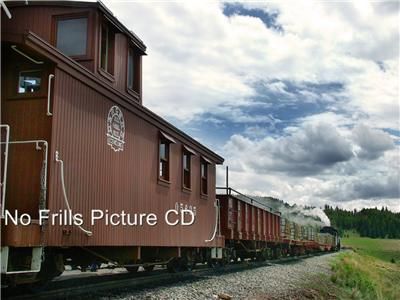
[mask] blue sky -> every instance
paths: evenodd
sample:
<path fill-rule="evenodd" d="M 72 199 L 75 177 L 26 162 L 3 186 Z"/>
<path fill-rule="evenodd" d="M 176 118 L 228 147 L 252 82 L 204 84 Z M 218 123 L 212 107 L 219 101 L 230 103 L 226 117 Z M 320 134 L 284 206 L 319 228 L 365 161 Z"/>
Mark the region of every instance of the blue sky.
<path fill-rule="evenodd" d="M 362 1 L 348 2 L 265 2 L 227 3 L 214 1 L 204 2 L 150 2 L 106 1 L 107 5 L 123 23 L 140 37 L 148 47 L 143 68 L 144 104 L 224 157 L 231 170 L 230 182 L 233 187 L 246 193 L 278 197 L 290 203 L 319 206 L 329 204 L 351 209 L 365 207 L 385 206 L 400 212 L 399 63 L 399 2 L 366 3 Z M 222 166 L 217 172 L 219 185 L 223 183 L 224 171 Z"/>

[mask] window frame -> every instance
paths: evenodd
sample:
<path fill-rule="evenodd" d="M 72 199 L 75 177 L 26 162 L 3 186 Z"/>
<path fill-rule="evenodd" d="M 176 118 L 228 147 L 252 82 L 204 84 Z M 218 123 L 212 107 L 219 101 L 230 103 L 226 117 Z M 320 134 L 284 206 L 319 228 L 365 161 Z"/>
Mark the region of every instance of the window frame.
<path fill-rule="evenodd" d="M 158 170 L 157 174 L 158 180 L 166 183 L 170 183 L 170 147 L 171 141 L 160 135 L 158 142 Z M 163 163 L 166 163 L 167 174 L 166 178 L 161 175 L 161 168 L 162 160 L 160 151 L 161 145 L 163 142 L 166 146 L 166 150 L 165 148 L 166 154 L 166 159 L 163 160 Z"/>
<path fill-rule="evenodd" d="M 192 156 L 193 154 L 191 153 L 183 147 L 182 152 L 182 188 L 187 191 L 191 191 L 192 189 Z M 189 173 L 188 174 L 189 180 L 188 178 L 189 185 L 187 186 L 185 182 L 185 172 Z M 185 155 L 187 158 L 187 162 L 189 166 L 186 170 L 185 167 Z"/>
<path fill-rule="evenodd" d="M 209 181 L 209 167 L 208 167 L 210 163 L 208 162 L 202 157 L 200 160 L 200 192 L 201 196 L 206 197 L 208 197 L 209 193 L 209 187 L 208 189 Z M 205 172 L 206 176 L 203 177 L 202 173 L 202 168 L 203 164 L 205 167 Z M 203 180 L 205 179 L 206 181 L 206 186 L 205 184 L 206 189 L 206 193 L 204 193 L 204 189 L 203 191 L 204 185 Z"/>
<path fill-rule="evenodd" d="M 158 142 L 157 153 L 158 151 L 157 173 L 158 183 L 163 185 L 165 186 L 169 186 L 171 182 L 171 144 L 175 144 L 176 142 L 174 138 L 164 132 L 160 130 L 159 133 L 158 138 Z M 160 166 L 161 164 L 160 147 L 163 141 L 164 142 L 165 142 L 167 155 L 167 159 L 166 159 L 168 175 L 167 179 L 160 176 L 160 172 L 161 170 Z"/>
<path fill-rule="evenodd" d="M 100 23 L 99 30 L 99 50 L 98 69 L 100 74 L 104 76 L 109 80 L 114 81 L 115 69 L 115 45 L 116 31 L 112 27 L 114 26 L 109 22 L 104 20 Z M 106 42 L 107 49 L 106 68 L 103 68 L 102 63 L 102 46 L 103 28 L 107 28 L 107 44 Z M 112 50 L 110 54 L 110 31 L 112 34 L 111 48 Z"/>
<path fill-rule="evenodd" d="M 12 78 L 9 82 L 11 83 L 3 87 L 5 92 L 7 96 L 7 100 L 32 99 L 44 98 L 47 97 L 48 91 L 48 77 L 49 71 L 48 66 L 44 64 L 39 67 L 35 65 L 26 63 L 14 67 L 11 70 Z M 18 93 L 19 83 L 19 77 L 21 72 L 28 72 L 31 71 L 41 71 L 41 87 L 39 91 L 28 93 Z"/>
<path fill-rule="evenodd" d="M 44 70 L 42 69 L 26 69 L 20 68 L 16 73 L 16 78 L 17 78 L 16 82 L 16 86 L 14 86 L 14 92 L 17 96 L 22 97 L 31 97 L 44 94 L 45 92 L 44 90 L 43 92 L 44 80 Z M 21 73 L 25 73 L 24 72 L 26 73 L 31 72 L 31 73 L 35 72 L 39 72 L 40 74 L 40 89 L 36 91 L 32 92 L 26 92 L 20 93 L 19 90 L 19 86 Z"/>
<path fill-rule="evenodd" d="M 130 44 L 129 43 L 127 51 L 127 55 L 126 82 L 126 86 L 127 92 L 136 98 L 139 99 L 141 91 L 141 58 L 137 51 L 136 52 L 135 47 Z M 130 86 L 129 77 L 130 68 L 129 66 L 129 62 L 131 54 L 132 54 L 133 64 L 133 81 L 132 86 Z"/>
<path fill-rule="evenodd" d="M 85 12 L 75 13 L 71 13 L 56 15 L 53 16 L 52 35 L 52 43 L 55 48 L 65 55 L 77 61 L 82 60 L 90 60 L 92 55 L 93 40 L 92 33 L 92 21 L 88 10 Z M 74 55 L 70 56 L 62 52 L 62 50 L 57 48 L 57 37 L 58 25 L 58 21 L 63 20 L 78 19 L 82 18 L 87 18 L 87 29 L 86 34 L 87 32 L 86 43 L 86 53 L 83 55 Z"/>

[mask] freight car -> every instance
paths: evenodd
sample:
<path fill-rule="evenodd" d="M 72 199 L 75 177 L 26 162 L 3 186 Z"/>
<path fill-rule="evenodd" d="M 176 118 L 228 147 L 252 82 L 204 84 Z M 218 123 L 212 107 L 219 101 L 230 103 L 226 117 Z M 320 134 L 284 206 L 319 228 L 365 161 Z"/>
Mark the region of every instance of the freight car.
<path fill-rule="evenodd" d="M 142 58 L 146 53 L 146 46 L 134 33 L 121 24 L 101 2 L 53 1 L 8 1 L 2 6 L 1 123 L 1 210 L 1 264 L 2 284 L 21 284 L 48 280 L 62 272 L 65 264 L 85 268 L 90 265 L 94 269 L 104 262 L 125 267 L 134 273 L 141 266 L 149 272 L 156 265 L 165 264 L 171 272 L 190 267 L 199 262 L 228 262 L 246 259 L 261 259 L 310 251 L 333 250 L 333 231 L 326 230 L 319 234 L 316 228 L 306 229 L 286 221 L 279 213 L 229 188 L 217 196 L 215 188 L 216 165 L 223 163 L 224 159 L 143 106 L 142 101 Z M 186 222 L 189 215 L 195 222 L 189 226 L 173 226 L 180 222 Z M 155 222 L 155 218 L 165 215 L 167 223 Z"/>
<path fill-rule="evenodd" d="M 298 255 L 322 251 L 332 251 L 340 249 L 340 242 L 337 231 L 332 227 L 323 227 L 315 225 L 305 225 L 294 222 L 287 218 L 283 217 L 279 211 L 275 211 L 263 203 L 239 192 L 229 187 L 219 187 L 217 196 L 220 204 L 220 219 L 221 233 L 225 239 L 224 258 L 227 262 L 248 259 L 262 260 L 290 255 Z M 305 218 L 302 223 L 307 223 Z"/>
<path fill-rule="evenodd" d="M 280 235 L 281 230 L 280 223 L 281 217 L 280 213 L 237 191 L 231 188 L 217 188 L 220 206 L 221 226 L 221 233 L 225 238 L 225 258 L 227 261 L 250 258 L 262 260 L 272 255 L 279 256 L 279 252 L 281 242 Z"/>

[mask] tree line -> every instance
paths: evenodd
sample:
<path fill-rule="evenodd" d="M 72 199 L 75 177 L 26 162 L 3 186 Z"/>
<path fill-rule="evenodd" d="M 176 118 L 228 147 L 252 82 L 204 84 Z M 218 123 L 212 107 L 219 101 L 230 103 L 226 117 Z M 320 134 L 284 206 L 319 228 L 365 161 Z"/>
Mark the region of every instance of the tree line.
<path fill-rule="evenodd" d="M 324 211 L 331 221 L 331 225 L 339 230 L 342 236 L 345 230 L 356 230 L 362 237 L 381 238 L 387 238 L 400 239 L 400 213 L 395 213 L 387 209 L 387 207 L 381 209 L 375 208 L 364 208 L 359 211 L 355 210 L 351 211 L 341 209 L 337 207 L 333 207 L 326 205 Z"/>

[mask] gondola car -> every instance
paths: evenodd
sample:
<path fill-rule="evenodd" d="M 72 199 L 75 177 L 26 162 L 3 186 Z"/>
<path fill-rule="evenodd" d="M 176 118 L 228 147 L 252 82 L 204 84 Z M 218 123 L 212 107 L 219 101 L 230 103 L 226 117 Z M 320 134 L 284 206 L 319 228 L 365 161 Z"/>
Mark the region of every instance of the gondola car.
<path fill-rule="evenodd" d="M 247 258 L 262 260 L 274 256 L 279 256 L 279 252 L 281 247 L 281 212 L 275 211 L 252 198 L 241 193 L 229 187 L 227 188 L 217 188 L 220 211 L 220 216 L 221 233 L 225 239 L 225 243 L 224 256 L 227 261 L 232 261 L 243 260 Z"/>

